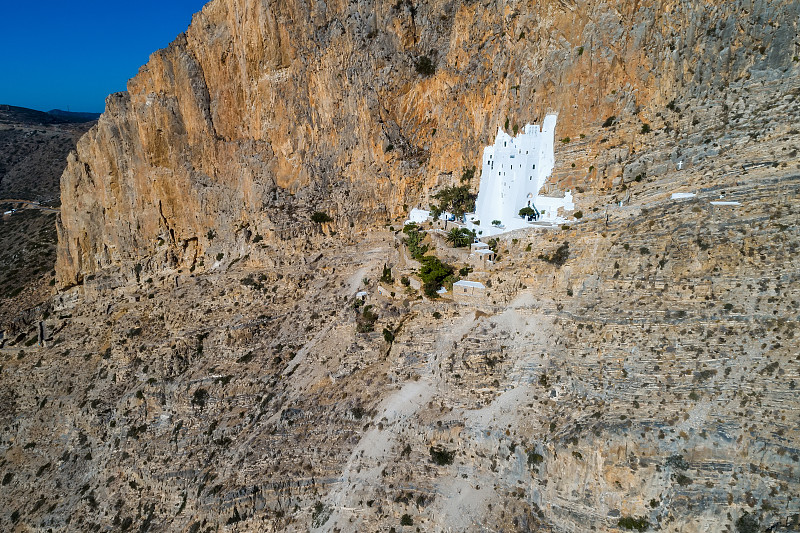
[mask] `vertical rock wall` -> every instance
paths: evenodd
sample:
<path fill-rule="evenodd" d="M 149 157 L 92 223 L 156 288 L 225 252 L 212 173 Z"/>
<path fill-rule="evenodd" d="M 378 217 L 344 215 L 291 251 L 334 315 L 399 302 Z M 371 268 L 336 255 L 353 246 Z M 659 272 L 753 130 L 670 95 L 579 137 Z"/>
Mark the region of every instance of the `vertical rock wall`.
<path fill-rule="evenodd" d="M 404 208 L 426 203 L 427 191 L 480 161 L 480 151 L 500 125 L 540 121 L 547 110 L 559 112 L 558 138 L 576 137 L 587 128 L 597 128 L 609 115 L 650 117 L 675 97 L 724 91 L 728 83 L 761 71 L 779 75 L 795 67 L 798 2 L 560 2 L 280 2 L 245 0 L 214 0 L 195 16 L 189 29 L 165 49 L 155 53 L 128 86 L 128 92 L 111 95 L 101 121 L 81 141 L 62 178 L 62 213 L 57 273 L 60 287 L 80 283 L 87 274 L 114 267 L 130 279 L 142 268 L 155 271 L 169 267 L 209 268 L 222 253 L 225 261 L 248 254 L 254 234 L 271 243 L 315 232 L 308 214 L 319 209 L 333 216 L 333 228 L 345 232 L 401 215 Z M 557 179 L 574 185 L 587 170 L 579 167 L 574 173 L 556 173 Z M 625 133 L 618 133 L 620 142 L 630 142 Z"/>

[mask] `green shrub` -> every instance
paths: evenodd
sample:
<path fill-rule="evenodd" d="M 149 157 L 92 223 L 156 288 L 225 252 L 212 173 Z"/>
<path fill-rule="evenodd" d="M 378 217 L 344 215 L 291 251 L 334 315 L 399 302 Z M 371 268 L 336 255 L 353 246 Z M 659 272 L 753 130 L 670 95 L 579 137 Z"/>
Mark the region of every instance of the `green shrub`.
<path fill-rule="evenodd" d="M 192 405 L 198 406 L 201 410 L 204 408 L 209 397 L 209 393 L 206 389 L 201 387 L 196 390 L 193 395 L 191 402 Z"/>
<path fill-rule="evenodd" d="M 645 517 L 640 517 L 636 518 L 632 517 L 624 517 L 619 519 L 618 526 L 624 529 L 629 530 L 635 530 L 641 532 L 646 531 L 649 527 L 649 523 Z"/>
<path fill-rule="evenodd" d="M 613 125 L 616 121 L 616 116 L 612 115 L 606 119 L 602 125 L 602 127 L 607 128 Z"/>
<path fill-rule="evenodd" d="M 527 462 L 529 466 L 533 466 L 538 465 L 542 463 L 544 458 L 541 454 L 537 453 L 533 450 L 529 450 L 527 454 Z"/>
<path fill-rule="evenodd" d="M 332 222 L 333 219 L 326 213 L 319 211 L 315 211 L 311 216 L 312 222 L 320 224 Z"/>
<path fill-rule="evenodd" d="M 651 130 L 650 125 L 645 123 L 645 124 L 642 125 L 641 130 L 641 134 L 646 134 L 650 132 Z"/>
<path fill-rule="evenodd" d="M 392 344 L 395 338 L 393 332 L 387 328 L 384 328 L 382 333 L 385 340 L 388 344 Z"/>
<path fill-rule="evenodd" d="M 583 216 L 583 215 L 582 211 L 578 210 L 580 211 L 576 211 L 573 216 L 577 219 L 581 219 Z"/>
<path fill-rule="evenodd" d="M 331 515 L 332 509 L 326 505 L 318 501 L 315 505 L 312 514 L 312 528 L 318 528 L 322 526 L 327 522 Z"/>
<path fill-rule="evenodd" d="M 449 465 L 453 463 L 455 455 L 455 451 L 449 451 L 438 445 L 430 447 L 430 452 L 431 460 L 436 464 L 442 466 Z"/>
<path fill-rule="evenodd" d="M 372 305 L 366 305 L 357 319 L 357 332 L 362 333 L 366 333 L 374 331 L 374 325 L 378 318 L 378 314 L 372 311 Z"/>
<path fill-rule="evenodd" d="M 749 512 L 745 511 L 742 516 L 739 517 L 735 523 L 737 533 L 758 533 L 760 530 L 760 524 L 758 519 L 754 516 L 749 514 Z"/>
<path fill-rule="evenodd" d="M 401 518 L 400 524 L 403 526 L 409 526 L 413 525 L 413 520 L 409 514 L 403 514 Z"/>
<path fill-rule="evenodd" d="M 547 255 L 541 254 L 538 257 L 539 259 L 545 261 L 558 267 L 563 266 L 568 259 L 569 255 L 569 242 L 565 242 L 552 254 Z"/>
<path fill-rule="evenodd" d="M 689 468 L 689 465 L 683 457 L 683 456 L 679 454 L 675 454 L 667 458 L 666 465 L 679 470 L 685 470 Z"/>
<path fill-rule="evenodd" d="M 418 57 L 415 62 L 415 68 L 418 73 L 424 76 L 430 76 L 434 74 L 436 69 L 435 65 L 431 59 L 431 58 L 426 55 Z"/>

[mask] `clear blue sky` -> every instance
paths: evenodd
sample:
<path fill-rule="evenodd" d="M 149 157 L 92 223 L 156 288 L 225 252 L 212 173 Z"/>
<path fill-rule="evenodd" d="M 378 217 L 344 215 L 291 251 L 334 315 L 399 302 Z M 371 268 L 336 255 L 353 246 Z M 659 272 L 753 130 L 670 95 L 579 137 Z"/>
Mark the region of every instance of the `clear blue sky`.
<path fill-rule="evenodd" d="M 125 90 L 127 82 L 148 59 L 151 53 L 166 46 L 188 27 L 193 14 L 201 10 L 206 0 L 140 0 L 119 2 L 74 0 L 51 1 L 12 0 L 3 3 L 0 27 L 0 103 L 47 111 L 56 108 L 74 111 L 103 112 L 106 95 Z"/>

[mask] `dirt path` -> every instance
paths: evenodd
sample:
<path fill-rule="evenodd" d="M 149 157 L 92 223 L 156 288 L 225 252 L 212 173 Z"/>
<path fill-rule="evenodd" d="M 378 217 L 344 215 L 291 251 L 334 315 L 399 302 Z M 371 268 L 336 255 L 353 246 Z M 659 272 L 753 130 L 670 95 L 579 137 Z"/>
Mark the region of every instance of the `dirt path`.
<path fill-rule="evenodd" d="M 38 203 L 34 201 L 25 200 L 19 199 L 0 199 L 0 204 L 7 203 L 11 203 L 22 204 L 21 208 L 26 209 L 37 209 L 45 212 L 54 213 L 58 213 L 60 212 L 58 208 L 54 208 L 43 206 Z"/>

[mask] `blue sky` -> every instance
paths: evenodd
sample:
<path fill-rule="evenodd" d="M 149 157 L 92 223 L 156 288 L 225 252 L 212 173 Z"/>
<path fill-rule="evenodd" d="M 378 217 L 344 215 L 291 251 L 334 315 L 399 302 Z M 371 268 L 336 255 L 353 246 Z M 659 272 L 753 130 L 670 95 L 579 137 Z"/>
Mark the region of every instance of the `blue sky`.
<path fill-rule="evenodd" d="M 120 2 L 90 1 L 13 0 L 4 3 L 0 20 L 0 103 L 47 111 L 56 108 L 74 111 L 103 112 L 106 95 L 125 90 L 127 82 L 148 59 L 151 53 L 164 47 L 188 27 L 193 13 L 200 11 L 206 0 L 141 0 Z"/>

